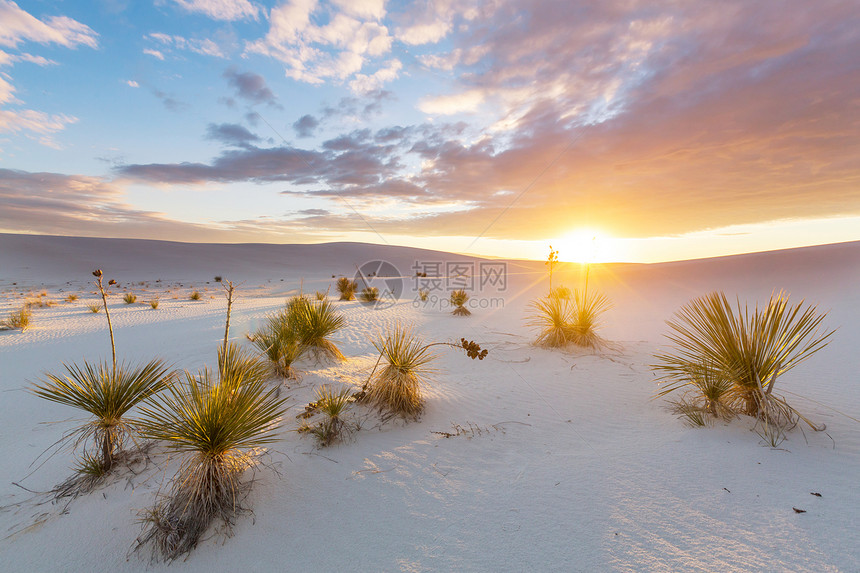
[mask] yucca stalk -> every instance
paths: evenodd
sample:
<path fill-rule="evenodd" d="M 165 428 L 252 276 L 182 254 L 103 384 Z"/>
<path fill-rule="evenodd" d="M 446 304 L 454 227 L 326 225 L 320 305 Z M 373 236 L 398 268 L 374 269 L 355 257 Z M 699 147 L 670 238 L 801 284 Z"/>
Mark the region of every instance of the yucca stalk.
<path fill-rule="evenodd" d="M 134 369 L 121 365 L 117 367 L 107 364 L 92 365 L 86 362 L 81 368 L 75 365 L 64 365 L 67 372 L 66 376 L 47 375 L 48 380 L 35 385 L 32 390 L 34 394 L 48 400 L 80 409 L 92 415 L 94 419 L 83 426 L 73 431 L 71 435 L 77 435 L 76 444 L 84 444 L 85 457 L 88 444 L 94 444 L 100 456 L 104 473 L 112 469 L 115 457 L 128 437 L 132 437 L 136 429 L 136 422 L 125 420 L 124 415 L 141 401 L 159 392 L 168 386 L 172 376 L 169 368 L 161 360 L 153 360 L 142 366 Z"/>
<path fill-rule="evenodd" d="M 102 298 L 108 324 L 111 344 L 112 355 L 112 359 L 114 370 L 116 370 L 117 361 L 114 335 L 112 327 L 112 323 L 106 299 L 107 295 L 102 283 L 103 273 L 101 269 L 97 269 L 91 273 L 95 276 L 97 280 L 95 284 L 99 290 Z M 110 279 L 108 287 L 116 283 L 116 281 Z"/>
<path fill-rule="evenodd" d="M 288 305 L 287 311 L 294 326 L 298 343 L 317 358 L 326 358 L 338 360 L 345 360 L 344 356 L 333 342 L 328 339 L 334 333 L 346 325 L 346 320 L 343 315 L 338 312 L 332 302 L 327 300 L 319 301 L 311 301 L 306 298 L 293 298 Z"/>
<path fill-rule="evenodd" d="M 804 306 L 804 300 L 796 305 L 789 304 L 788 295 L 781 291 L 772 295 L 768 303 L 760 308 L 757 304 L 752 311 L 738 300 L 734 308 L 722 292 L 715 292 L 693 300 L 678 311 L 674 319 L 666 322 L 672 331 L 665 336 L 675 345 L 672 351 L 655 355 L 658 361 L 653 367 L 660 375 L 659 381 L 663 386 L 662 395 L 691 384 L 691 372 L 705 364 L 711 376 L 723 377 L 731 382 L 732 407 L 735 411 L 757 417 L 783 415 L 791 410 L 783 399 L 772 396 L 777 378 L 825 347 L 834 331 L 823 331 L 820 326 L 827 313 L 820 314 L 815 306 Z M 804 418 L 811 427 L 817 427 Z"/>
<path fill-rule="evenodd" d="M 151 541 L 158 556 L 171 560 L 192 550 L 215 518 L 221 518 L 229 529 L 235 516 L 242 508 L 242 495 L 249 485 L 241 480 L 242 473 L 254 464 L 253 449 L 275 442 L 286 400 L 277 398 L 277 388 L 267 388 L 264 376 L 241 360 L 241 354 L 229 347 L 218 363 L 224 365 L 217 380 L 207 368 L 197 375 L 186 372 L 183 382 L 170 387 L 166 393 L 152 398 L 141 409 L 144 416 L 140 423 L 146 438 L 163 441 L 167 447 L 183 456 L 180 468 L 172 482 L 171 494 L 148 513 L 144 520 L 149 526 L 138 539 L 138 548 Z"/>

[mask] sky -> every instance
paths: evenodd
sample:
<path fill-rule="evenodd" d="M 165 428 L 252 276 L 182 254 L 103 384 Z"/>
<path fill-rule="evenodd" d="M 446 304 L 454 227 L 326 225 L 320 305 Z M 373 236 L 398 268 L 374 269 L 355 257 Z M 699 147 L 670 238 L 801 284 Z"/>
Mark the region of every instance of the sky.
<path fill-rule="evenodd" d="M 648 262 L 696 258 L 860 239 L 860 4 L 856 1 L 769 0 L 675 1 L 386 0 L 200 0 L 21 2 L 0 1 L 0 232 L 162 239 L 179 241 L 293 243 L 351 241 L 406 245 L 493 256 L 545 259 L 551 244 L 561 259 Z"/>

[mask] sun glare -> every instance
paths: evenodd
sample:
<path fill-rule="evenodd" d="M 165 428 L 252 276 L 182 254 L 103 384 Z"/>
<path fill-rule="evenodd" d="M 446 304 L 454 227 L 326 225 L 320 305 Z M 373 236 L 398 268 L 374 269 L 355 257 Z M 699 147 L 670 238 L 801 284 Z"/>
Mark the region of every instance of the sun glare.
<path fill-rule="evenodd" d="M 554 248 L 558 250 L 559 260 L 569 262 L 589 263 L 604 262 L 612 259 L 613 254 L 610 247 L 611 239 L 605 235 L 593 229 L 579 229 L 560 238 L 552 243 Z"/>

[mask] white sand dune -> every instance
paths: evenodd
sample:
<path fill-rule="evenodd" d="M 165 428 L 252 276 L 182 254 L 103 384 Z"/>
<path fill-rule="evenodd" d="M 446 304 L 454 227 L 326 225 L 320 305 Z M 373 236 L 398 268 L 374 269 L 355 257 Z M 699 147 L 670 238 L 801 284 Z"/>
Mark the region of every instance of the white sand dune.
<path fill-rule="evenodd" d="M 0 310 L 4 315 L 30 293 L 60 302 L 68 293 L 81 293 L 80 300 L 35 310 L 32 327 L 23 332 L 0 332 L 0 506 L 0 571 L 137 571 L 142 570 L 241 571 L 860 571 L 860 391 L 858 387 L 860 328 L 860 242 L 706 260 L 650 265 L 594 265 L 588 280 L 613 300 L 603 331 L 619 351 L 599 354 L 539 349 L 529 345 L 534 336 L 524 325 L 525 306 L 546 290 L 545 267 L 540 261 L 509 261 L 505 289 L 496 284 L 474 295 L 473 317 L 457 318 L 439 305 L 414 305 L 414 263 L 463 261 L 479 267 L 483 260 L 432 251 L 362 244 L 296 245 L 199 245 L 146 241 L 0 235 Z M 289 390 L 291 407 L 282 436 L 256 477 L 252 516 L 241 517 L 231 538 L 206 539 L 183 563 L 157 564 L 128 553 L 141 528 L 136 518 L 176 469 L 176 461 L 157 458 L 147 472 L 121 479 L 68 505 L 35 504 L 40 499 L 13 484 L 44 492 L 68 476 L 74 455 L 62 450 L 34 471 L 30 465 L 68 429 L 79 414 L 24 391 L 46 372 L 60 372 L 63 363 L 110 357 L 104 314 L 89 313 L 91 271 L 98 267 L 146 300 L 159 296 L 159 309 L 111 298 L 119 356 L 130 361 L 160 356 L 180 368 L 195 369 L 213 362 L 227 306 L 215 274 L 242 284 L 231 333 L 238 342 L 295 289 L 325 290 L 337 276 L 375 259 L 390 261 L 406 278 L 398 303 L 375 310 L 356 302 L 338 303 L 350 325 L 335 338 L 349 361 L 334 365 L 299 364 L 304 379 Z M 826 433 L 794 430 L 778 450 L 764 447 L 746 419 L 708 429 L 689 429 L 656 400 L 651 356 L 663 342 L 664 322 L 682 303 L 717 288 L 748 302 L 763 301 L 776 289 L 830 311 L 825 325 L 838 329 L 830 346 L 780 380 L 781 388 L 796 407 L 828 427 Z M 310 400 L 314 387 L 327 382 L 360 385 L 376 358 L 370 339 L 382 326 L 410 322 L 428 340 L 474 339 L 491 352 L 487 360 L 474 362 L 455 350 L 440 353 L 437 376 L 426 390 L 428 408 L 419 422 L 377 425 L 371 417 L 349 443 L 323 450 L 295 432 L 295 414 Z M 553 279 L 575 288 L 582 280 L 579 265 L 563 265 Z M 453 432 L 455 424 L 468 432 L 449 439 L 435 432 Z M 192 288 L 204 293 L 201 302 L 187 300 Z"/>

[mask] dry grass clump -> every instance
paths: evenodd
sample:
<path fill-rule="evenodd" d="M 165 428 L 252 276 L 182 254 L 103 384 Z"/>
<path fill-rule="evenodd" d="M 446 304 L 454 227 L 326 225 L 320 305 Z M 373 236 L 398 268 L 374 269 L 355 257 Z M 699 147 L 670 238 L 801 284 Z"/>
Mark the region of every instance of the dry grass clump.
<path fill-rule="evenodd" d="M 149 305 L 150 305 L 152 309 L 157 309 L 159 305 L 159 300 L 157 296 L 149 301 Z"/>
<path fill-rule="evenodd" d="M 734 307 L 722 292 L 715 292 L 691 301 L 677 312 L 674 319 L 666 322 L 672 331 L 666 336 L 675 346 L 668 351 L 654 356 L 659 361 L 652 368 L 660 374 L 659 382 L 664 386 L 658 397 L 681 389 L 690 391 L 677 403 L 680 412 L 690 418 L 683 410 L 702 412 L 705 416 L 726 418 L 741 414 L 755 417 L 764 438 L 773 445 L 800 419 L 816 430 L 824 429 L 804 417 L 773 391 L 778 377 L 825 347 L 834 331 L 821 330 L 821 324 L 827 314 L 818 312 L 816 306 L 790 305 L 787 294 L 782 292 L 773 294 L 766 305 L 752 309 L 738 301 Z"/>
<path fill-rule="evenodd" d="M 315 296 L 316 300 L 320 301 L 328 299 L 327 298 L 327 291 L 315 291 Z"/>
<path fill-rule="evenodd" d="M 421 302 L 426 302 L 428 299 L 429 294 L 429 290 L 425 289 L 419 289 L 418 292 L 418 297 Z"/>
<path fill-rule="evenodd" d="M 68 295 L 67 294 L 66 301 L 69 302 L 73 302 L 77 300 L 78 300 L 79 296 L 76 294 L 72 293 Z"/>
<path fill-rule="evenodd" d="M 125 294 L 123 297 L 123 301 L 127 304 L 132 304 L 136 302 L 137 298 L 137 296 L 130 292 Z"/>
<path fill-rule="evenodd" d="M 315 400 L 312 404 L 311 414 L 321 414 L 324 419 L 313 424 L 304 424 L 299 428 L 299 432 L 313 435 L 321 447 L 326 447 L 343 440 L 354 428 L 346 419 L 346 414 L 349 407 L 355 400 L 350 388 L 346 387 L 336 391 L 326 384 L 316 389 Z"/>
<path fill-rule="evenodd" d="M 199 291 L 196 290 L 191 293 L 189 298 L 192 300 L 196 301 L 201 300 L 201 295 Z"/>
<path fill-rule="evenodd" d="M 559 287 L 548 297 L 537 299 L 531 303 L 527 324 L 539 331 L 535 344 L 542 347 L 559 348 L 571 344 L 582 347 L 595 349 L 604 346 L 605 342 L 597 333 L 601 315 L 612 306 L 604 295 L 575 290 L 572 295 L 572 300 L 558 295 L 558 290 L 565 287 Z"/>
<path fill-rule="evenodd" d="M 380 360 L 384 360 L 384 365 L 374 378 L 369 381 L 366 388 L 366 400 L 380 409 L 404 417 L 417 417 L 423 409 L 420 387 L 435 370 L 428 365 L 437 357 L 422 340 L 412 334 L 412 329 L 397 325 L 386 336 L 381 336 L 373 343 L 380 353 Z"/>
<path fill-rule="evenodd" d="M 471 312 L 463 305 L 468 301 L 469 297 L 465 290 L 461 289 L 452 291 L 450 297 L 450 303 L 455 307 L 452 314 L 456 316 L 470 316 Z"/>
<path fill-rule="evenodd" d="M 340 277 L 335 284 L 336 289 L 340 294 L 340 300 L 344 300 L 346 301 L 353 300 L 358 287 L 357 283 L 345 277 Z"/>
<path fill-rule="evenodd" d="M 364 302 L 376 302 L 379 297 L 379 289 L 376 287 L 370 287 L 368 286 L 361 291 L 360 295 L 360 299 Z"/>
<path fill-rule="evenodd" d="M 206 368 L 196 375 L 186 371 L 183 381 L 170 387 L 167 392 L 150 400 L 142 409 L 146 417 L 141 423 L 144 435 L 148 438 L 163 441 L 169 449 L 181 455 L 181 465 L 171 484 L 170 493 L 143 515 L 144 530 L 138 538 L 136 550 L 151 544 L 154 558 L 170 561 L 193 550 L 214 521 L 221 520 L 229 534 L 237 515 L 246 510 L 244 502 L 251 483 L 242 480 L 243 472 L 256 465 L 257 449 L 275 441 L 284 410 L 284 399 L 277 399 L 277 388 L 268 388 L 260 366 L 252 359 L 233 346 L 219 353 L 219 374 L 217 378 Z"/>
<path fill-rule="evenodd" d="M 101 311 L 102 307 L 100 304 L 96 303 L 91 303 L 87 305 L 87 307 L 93 314 L 98 313 Z"/>
<path fill-rule="evenodd" d="M 93 468 L 98 463 L 101 474 L 106 474 L 113 468 L 115 460 L 129 438 L 133 438 L 137 430 L 137 424 L 124 418 L 125 414 L 139 402 L 166 388 L 172 379 L 171 370 L 160 360 L 155 359 L 142 366 L 134 368 L 123 365 L 115 366 L 106 363 L 92 364 L 84 362 L 83 366 L 65 365 L 66 374 L 62 376 L 47 374 L 47 381 L 36 384 L 31 390 L 35 395 L 54 402 L 74 407 L 91 415 L 93 419 L 70 432 L 65 439 L 73 439 L 74 447 L 83 446 L 83 466 Z"/>
<path fill-rule="evenodd" d="M 29 326 L 32 315 L 30 305 L 24 304 L 19 308 L 11 311 L 6 319 L 0 322 L 0 329 L 7 330 L 24 330 Z"/>

